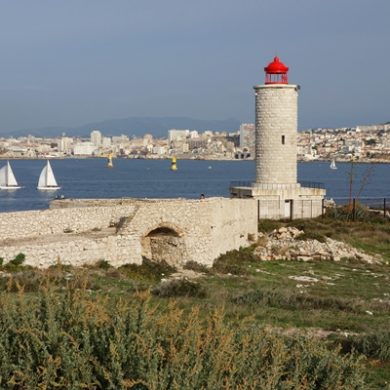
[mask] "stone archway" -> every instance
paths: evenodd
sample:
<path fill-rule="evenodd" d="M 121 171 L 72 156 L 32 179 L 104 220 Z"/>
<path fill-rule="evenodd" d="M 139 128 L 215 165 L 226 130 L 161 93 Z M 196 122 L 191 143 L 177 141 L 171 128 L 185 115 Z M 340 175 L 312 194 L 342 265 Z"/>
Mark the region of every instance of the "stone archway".
<path fill-rule="evenodd" d="M 160 226 L 150 231 L 147 235 L 143 237 L 141 241 L 142 247 L 142 256 L 147 258 L 153 261 L 160 262 L 164 261 L 173 267 L 182 266 L 186 261 L 186 250 L 183 235 L 178 233 L 174 228 L 166 226 Z"/>

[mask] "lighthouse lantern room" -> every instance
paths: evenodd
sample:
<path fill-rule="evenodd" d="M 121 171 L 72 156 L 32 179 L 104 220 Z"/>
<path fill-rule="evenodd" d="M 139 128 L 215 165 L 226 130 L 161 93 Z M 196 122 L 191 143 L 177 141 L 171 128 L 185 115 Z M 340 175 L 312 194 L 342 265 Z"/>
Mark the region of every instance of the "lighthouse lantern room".
<path fill-rule="evenodd" d="M 264 68 L 265 74 L 265 84 L 288 84 L 288 75 L 287 75 L 289 68 L 281 62 L 279 58 L 275 56 L 273 62 L 269 63 L 267 67 Z"/>

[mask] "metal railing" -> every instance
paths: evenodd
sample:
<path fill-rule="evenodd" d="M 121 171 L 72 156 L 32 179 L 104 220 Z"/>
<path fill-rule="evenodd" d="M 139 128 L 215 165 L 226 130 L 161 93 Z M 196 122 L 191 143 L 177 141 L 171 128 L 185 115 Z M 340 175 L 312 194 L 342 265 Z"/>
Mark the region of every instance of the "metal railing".
<path fill-rule="evenodd" d="M 302 187 L 314 188 L 318 188 L 321 189 L 325 188 L 324 184 L 320 182 L 305 181 L 301 181 L 298 183 L 300 183 Z M 252 187 L 253 181 L 234 181 L 230 182 L 230 188 L 235 187 Z"/>
<path fill-rule="evenodd" d="M 230 188 L 235 187 L 252 187 L 252 182 L 250 181 L 233 181 L 231 182 L 230 183 Z"/>
<path fill-rule="evenodd" d="M 323 189 L 325 188 L 324 184 L 320 182 L 304 181 L 303 181 L 298 182 L 300 183 L 302 187 L 313 188 Z"/>
<path fill-rule="evenodd" d="M 324 200 L 324 205 L 326 205 L 326 210 L 337 217 L 354 220 L 358 219 L 361 220 L 365 220 L 368 215 L 367 212 L 371 214 L 375 212 L 378 216 L 382 216 L 386 220 L 390 220 L 390 197 L 360 197 L 358 198 L 336 197 L 334 198 Z M 330 203 L 331 201 L 335 202 L 333 208 Z"/>

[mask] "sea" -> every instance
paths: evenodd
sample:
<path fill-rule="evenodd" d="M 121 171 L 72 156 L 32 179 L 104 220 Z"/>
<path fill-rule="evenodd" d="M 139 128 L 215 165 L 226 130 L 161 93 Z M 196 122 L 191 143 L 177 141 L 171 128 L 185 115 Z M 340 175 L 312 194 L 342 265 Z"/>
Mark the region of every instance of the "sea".
<path fill-rule="evenodd" d="M 74 159 L 50 160 L 53 170 L 61 189 L 56 191 L 40 191 L 36 189 L 40 173 L 46 162 L 42 160 L 14 160 L 10 161 L 15 177 L 22 188 L 14 191 L 0 190 L 0 212 L 47 209 L 51 200 L 57 197 L 76 198 L 199 198 L 200 194 L 210 197 L 220 196 L 229 198 L 229 186 L 232 181 L 255 181 L 255 161 L 230 161 L 178 160 L 178 171 L 170 171 L 170 160 L 130 159 L 114 158 L 114 167 L 110 169 L 106 167 L 106 160 L 101 158 L 90 158 L 88 159 Z M 390 198 L 390 164 L 337 163 L 337 170 L 330 169 L 328 161 L 298 162 L 298 178 L 299 182 L 322 183 L 327 191 L 327 198 L 333 198 L 337 202 L 348 198 L 351 181 L 353 195 L 362 198 Z M 0 160 L 0 169 L 7 161 Z"/>

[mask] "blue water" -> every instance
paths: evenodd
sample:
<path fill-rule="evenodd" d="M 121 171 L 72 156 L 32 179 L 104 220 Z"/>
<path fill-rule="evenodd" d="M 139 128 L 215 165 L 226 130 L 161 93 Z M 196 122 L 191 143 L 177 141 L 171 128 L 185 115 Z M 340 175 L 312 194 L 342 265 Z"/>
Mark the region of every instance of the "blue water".
<path fill-rule="evenodd" d="M 229 196 L 229 185 L 231 181 L 253 181 L 255 176 L 255 163 L 251 161 L 218 161 L 184 160 L 178 161 L 178 171 L 174 172 L 170 171 L 170 160 L 148 160 L 114 159 L 114 169 L 107 169 L 105 159 L 65 159 L 63 160 L 50 160 L 58 183 L 62 186 L 61 190 L 50 192 L 37 191 L 36 187 L 40 172 L 45 164 L 44 160 L 12 160 L 11 164 L 17 180 L 24 188 L 13 191 L 0 190 L 0 211 L 10 211 L 47 208 L 49 201 L 59 195 L 63 195 L 68 198 L 111 198 L 126 197 L 149 198 L 169 198 L 173 197 L 196 198 L 202 193 L 208 196 Z M 329 170 L 329 162 L 298 163 L 298 175 L 300 181 L 322 182 L 327 190 L 327 197 L 348 197 L 349 185 L 349 174 L 352 166 L 348 163 L 338 163 L 338 170 Z M 365 184 L 359 196 L 372 197 L 390 197 L 390 164 L 354 164 L 354 195 L 359 192 L 362 180 L 366 175 L 369 181 Z M 0 159 L 0 168 L 6 162 Z"/>

